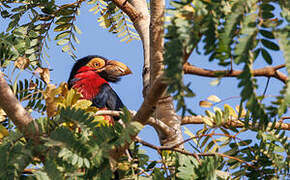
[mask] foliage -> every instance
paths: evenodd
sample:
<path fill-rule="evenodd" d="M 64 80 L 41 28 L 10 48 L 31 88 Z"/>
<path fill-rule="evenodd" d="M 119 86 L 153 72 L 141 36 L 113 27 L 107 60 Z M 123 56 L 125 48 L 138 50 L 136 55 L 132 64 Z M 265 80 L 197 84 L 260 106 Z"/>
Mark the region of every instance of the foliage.
<path fill-rule="evenodd" d="M 258 124 L 261 129 L 265 129 L 271 120 L 267 109 L 272 111 L 283 113 L 287 110 L 285 102 L 284 95 L 272 105 L 267 105 L 262 103 L 263 95 L 258 95 L 257 90 L 259 87 L 252 73 L 254 61 L 260 56 L 267 64 L 272 64 L 273 60 L 270 54 L 271 51 L 279 51 L 281 47 L 285 54 L 286 67 L 288 67 L 287 55 L 289 50 L 289 15 L 289 11 L 284 8 L 285 4 L 274 1 L 273 2 L 252 0 L 246 1 L 226 1 L 222 0 L 214 1 L 192 1 L 183 0 L 170 2 L 174 9 L 170 9 L 170 24 L 167 25 L 168 32 L 166 36 L 167 39 L 165 56 L 166 72 L 168 77 L 176 77 L 169 80 L 169 91 L 175 94 L 178 104 L 185 110 L 189 109 L 184 102 L 184 99 L 191 90 L 187 86 L 183 85 L 183 75 L 182 73 L 183 65 L 195 49 L 198 54 L 198 46 L 200 43 L 203 47 L 205 55 L 209 55 L 209 61 L 217 61 L 221 67 L 227 67 L 233 71 L 233 64 L 242 65 L 243 72 L 238 78 L 241 91 L 241 104 L 245 104 L 250 113 L 251 117 L 252 125 Z M 273 11 L 282 11 L 282 17 Z M 224 77 L 221 73 L 219 78 Z M 281 45 L 277 45 L 277 40 Z"/>
<path fill-rule="evenodd" d="M 40 132 L 41 144 L 33 144 L 31 140 L 25 139 L 21 133 L 12 131 L 5 137 L 0 145 L 1 159 L 4 163 L 1 163 L 1 169 L 6 169 L 6 171 L 1 171 L 1 177 L 5 179 L 17 179 L 21 177 L 26 173 L 25 169 L 30 163 L 38 168 L 32 172 L 35 178 L 54 179 L 61 179 L 75 177 L 87 179 L 97 178 L 104 179 L 112 175 L 110 153 L 120 146 L 132 141 L 130 137 L 138 132 L 142 126 L 136 122 L 131 122 L 127 111 L 123 110 L 126 115 L 122 116 L 124 126 L 117 122 L 113 126 L 103 123 L 103 116 L 95 116 L 93 115 L 98 109 L 90 107 L 91 101 L 79 99 L 81 96 L 72 89 L 68 91 L 63 83 L 59 88 L 51 88 L 52 85 L 48 85 L 48 89 L 44 93 L 45 97 L 49 96 L 53 99 L 47 101 L 47 107 L 52 108 L 54 103 L 56 108 L 53 117 L 40 118 L 36 120 L 36 124 L 31 124 L 30 130 L 33 132 L 37 126 Z M 39 165 L 42 161 L 43 165 Z"/>
<path fill-rule="evenodd" d="M 204 123 L 208 126 L 197 132 L 197 135 L 204 136 L 202 141 L 193 141 L 197 147 L 205 148 L 203 152 L 223 152 L 223 154 L 235 157 L 237 159 L 231 158 L 226 162 L 230 169 L 240 169 L 232 174 L 237 177 L 247 176 L 250 178 L 260 178 L 265 179 L 276 176 L 277 178 L 282 174 L 286 175 L 288 172 L 289 161 L 286 154 L 289 154 L 289 142 L 287 142 L 287 137 L 284 131 L 274 129 L 277 122 L 275 122 L 269 127 L 267 127 L 266 131 L 259 130 L 259 126 L 251 126 L 246 129 L 239 130 L 236 128 L 231 127 L 231 122 L 240 123 L 244 122 L 249 118 L 249 114 L 242 107 L 236 106 L 236 110 L 227 104 L 224 104 L 224 110 L 217 107 L 213 107 L 214 113 L 206 109 L 206 115 L 203 119 Z M 253 143 L 251 139 L 243 139 L 238 136 L 244 133 L 251 133 L 255 134 L 258 141 L 258 143 Z M 211 96 L 206 99 L 219 103 L 222 101 L 217 96 Z M 187 128 L 186 132 L 189 136 L 193 136 L 191 132 Z M 221 150 L 228 146 L 231 148 L 224 152 Z M 213 138 L 215 136 L 223 136 L 217 139 Z M 245 163 L 247 166 L 241 166 L 240 163 Z M 216 131 L 221 132 L 223 133 L 216 133 Z M 229 130 L 225 130 L 226 126 Z M 251 165 L 247 163 L 251 161 Z M 207 105 L 202 107 L 208 107 Z M 240 121 L 237 121 L 238 117 Z M 240 168 L 242 167 L 248 167 L 246 168 Z"/>
<path fill-rule="evenodd" d="M 273 51 L 282 51 L 285 61 L 285 65 L 289 75 L 290 71 L 289 23 L 290 19 L 289 3 L 284 1 L 232 0 L 186 0 L 170 1 L 170 7 L 167 11 L 165 54 L 166 81 L 169 85 L 168 90 L 177 102 L 177 110 L 182 110 L 182 116 L 187 112 L 194 114 L 185 102 L 186 98 L 195 95 L 190 85 L 183 82 L 183 66 L 194 53 L 207 55 L 209 62 L 216 62 L 220 68 L 231 70 L 236 66 L 244 71 L 237 79 L 241 91 L 240 104 L 234 108 L 227 104 L 222 107 L 218 106 L 225 101 L 214 95 L 200 102 L 200 106 L 206 108 L 214 108 L 205 110 L 205 116 L 200 116 L 205 126 L 193 131 L 186 127 L 184 133 L 188 135 L 185 150 L 172 147 L 153 147 L 160 155 L 160 160 L 152 160 L 141 148 L 142 143 L 132 142 L 131 137 L 139 132 L 143 125 L 131 121 L 130 113 L 124 108 L 121 120 L 112 125 L 107 122 L 104 116 L 96 116 L 97 108 L 91 106 L 91 102 L 83 99 L 74 89 L 69 90 L 64 82 L 57 87 L 50 83 L 49 67 L 47 50 L 52 31 L 54 34 L 54 40 L 61 50 L 76 59 L 76 43 L 80 43 L 78 37 L 81 32 L 77 25 L 77 17 L 85 1 L 81 0 L 70 3 L 57 3 L 53 0 L 19 0 L 15 1 L 3 0 L 0 4 L 0 14 L 9 24 L 5 32 L 0 32 L 0 68 L 18 100 L 22 103 L 24 107 L 36 117 L 35 122 L 29 126 L 29 132 L 34 133 L 39 129 L 40 142 L 36 143 L 25 137 L 13 124 L 2 109 L 0 109 L 0 177 L 4 179 L 109 179 L 113 177 L 127 179 L 262 179 L 279 179 L 289 177 L 289 144 L 285 131 L 275 128 L 279 118 L 288 111 L 290 99 L 289 80 L 272 103 L 265 103 L 265 94 L 259 94 L 257 89 L 261 88 L 252 72 L 255 62 L 262 60 L 268 65 L 275 64 L 275 58 L 271 56 Z M 102 0 L 89 0 L 90 12 L 98 15 L 99 26 L 115 34 L 123 41 L 129 42 L 139 38 L 131 21 L 112 1 Z M 130 144 L 130 156 L 125 155 L 117 163 L 110 156 L 124 144 Z M 242 124 L 243 128 L 234 127 L 232 123 Z M 244 138 L 243 134 L 250 134 L 253 138 Z M 218 80 L 222 79 L 224 74 L 219 74 Z"/>
<path fill-rule="evenodd" d="M 98 14 L 102 15 L 98 18 L 99 25 L 103 28 L 107 28 L 109 32 L 111 32 L 118 35 L 117 36 L 117 37 L 122 38 L 121 42 L 125 41 L 128 43 L 132 41 L 133 40 L 140 40 L 139 36 L 135 31 L 135 29 L 131 21 L 126 14 L 122 11 L 111 1 L 106 1 L 102 0 L 98 1 L 94 0 L 92 0 L 87 3 L 94 5 L 89 11 L 95 13 L 93 14 Z"/>

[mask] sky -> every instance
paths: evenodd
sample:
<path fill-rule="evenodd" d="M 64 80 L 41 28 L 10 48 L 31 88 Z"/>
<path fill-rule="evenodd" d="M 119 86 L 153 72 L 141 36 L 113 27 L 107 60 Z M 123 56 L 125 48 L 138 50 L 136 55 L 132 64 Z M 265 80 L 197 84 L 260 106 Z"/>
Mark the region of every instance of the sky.
<path fill-rule="evenodd" d="M 104 29 L 98 25 L 97 19 L 99 16 L 89 12 L 90 6 L 85 3 L 84 2 L 76 21 L 77 26 L 81 29 L 82 33 L 81 35 L 77 35 L 80 40 L 80 44 L 76 45 L 77 50 L 76 53 L 78 59 L 88 55 L 100 55 L 110 59 L 118 60 L 126 64 L 131 70 L 133 74 L 123 77 L 121 81 L 116 84 L 110 84 L 118 94 L 124 103 L 129 109 L 137 111 L 143 101 L 142 92 L 142 79 L 143 53 L 141 41 L 134 40 L 129 43 L 120 42 L 120 38 Z M 223 99 L 233 97 L 232 99 L 224 102 L 233 106 L 238 105 L 240 100 L 239 96 L 240 90 L 238 87 L 238 81 L 233 78 L 224 78 L 218 86 L 213 86 L 209 83 L 215 79 L 213 78 L 198 77 L 190 75 L 185 75 L 185 83 L 191 82 L 191 87 L 197 96 L 186 100 L 189 107 L 197 114 L 203 114 L 206 109 L 199 106 L 199 101 L 205 99 L 211 95 L 215 95 Z M 49 60 L 50 68 L 54 70 L 51 71 L 51 77 L 52 83 L 57 84 L 67 80 L 74 62 L 70 56 L 66 53 L 61 52 L 61 46 L 57 46 L 55 41 L 52 40 L 47 51 L 50 56 Z M 222 69 L 214 62 L 208 63 L 208 57 L 201 55 L 199 55 L 195 52 L 189 59 L 190 63 L 200 67 L 211 69 Z M 146 126 L 139 135 L 142 139 L 154 144 L 159 144 L 158 137 L 154 129 L 149 126 Z M 281 82 L 275 79 L 271 79 L 266 95 L 278 95 L 283 85 Z M 283 64 L 284 59 L 281 53 L 271 51 L 274 61 L 273 65 Z M 265 84 L 267 80 L 266 78 L 257 78 L 261 88 L 257 91 L 260 95 L 264 90 Z M 260 57 L 255 63 L 255 67 L 257 68 L 265 66 L 264 61 Z M 202 126 L 196 125 L 194 126 L 186 126 L 194 133 Z M 0 33 L 6 28 L 7 24 L 8 23 L 0 21 Z M 156 152 L 149 149 L 145 148 L 155 159 L 156 157 Z M 50 33 L 51 39 L 53 39 L 57 34 L 51 31 Z M 235 66 L 234 69 L 241 69 L 242 67 Z M 275 100 L 270 98 L 265 100 L 265 102 L 272 100 Z M 219 107 L 223 107 L 223 103 L 221 103 Z M 203 48 L 200 44 L 200 50 Z"/>

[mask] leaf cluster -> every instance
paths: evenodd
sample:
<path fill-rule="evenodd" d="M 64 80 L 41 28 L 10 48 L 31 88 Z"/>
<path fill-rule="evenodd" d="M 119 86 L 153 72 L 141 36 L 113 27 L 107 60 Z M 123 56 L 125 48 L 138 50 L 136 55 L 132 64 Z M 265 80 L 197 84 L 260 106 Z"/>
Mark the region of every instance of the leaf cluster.
<path fill-rule="evenodd" d="M 121 10 L 111 1 L 102 0 L 98 1 L 94 0 L 92 0 L 87 3 L 93 5 L 93 6 L 89 11 L 94 13 L 95 14 L 99 14 L 98 20 L 97 21 L 99 22 L 99 26 L 105 29 L 109 29 L 107 30 L 112 33 L 117 35 L 117 37 L 121 38 L 120 42 L 124 42 L 123 41 L 127 43 L 131 42 L 133 40 L 140 40 L 139 36 L 136 32 L 134 27 L 131 21 L 127 15 Z"/>
<path fill-rule="evenodd" d="M 114 151 L 121 146 L 127 143 L 132 143 L 131 136 L 137 133 L 143 127 L 136 122 L 130 122 L 130 113 L 124 109 L 124 115 L 122 115 L 123 125 L 116 121 L 114 126 L 102 123 L 102 117 L 92 115 L 97 109 L 91 108 L 89 101 L 80 99 L 80 95 L 73 90 L 69 91 L 66 90 L 67 94 L 62 96 L 59 94 L 64 92 L 65 88 L 61 86 L 62 91 L 58 89 L 54 89 L 49 92 L 44 93 L 44 96 L 54 90 L 54 94 L 59 96 L 53 99 L 58 105 L 59 109 L 57 113 L 50 117 L 37 119 L 36 122 L 31 124 L 29 128 L 31 133 L 39 132 L 40 144 L 33 144 L 31 140 L 24 138 L 22 134 L 11 130 L 8 136 L 5 137 L 0 144 L 1 160 L 1 168 L 7 170 L 0 172 L 2 178 L 11 178 L 16 179 L 21 177 L 31 179 L 59 179 L 70 178 L 93 179 L 106 179 L 113 176 L 112 171 L 112 161 L 111 156 Z M 27 168 L 32 165 L 35 166 L 31 176 L 23 176 L 27 172 Z M 48 107 L 52 107 L 48 103 Z"/>
<path fill-rule="evenodd" d="M 235 64 L 241 66 L 243 73 L 238 77 L 239 83 L 238 87 L 241 88 L 241 105 L 245 104 L 250 113 L 252 124 L 261 128 L 265 129 L 273 116 L 277 116 L 285 113 L 287 104 L 284 95 L 288 90 L 281 91 L 281 95 L 273 104 L 268 106 L 262 102 L 264 95 L 258 95 L 256 90 L 260 87 L 252 73 L 255 60 L 262 58 L 269 66 L 274 62 L 271 53 L 269 52 L 283 50 L 285 59 L 286 66 L 289 70 L 288 60 L 289 42 L 289 26 L 282 24 L 289 23 L 289 10 L 286 11 L 285 4 L 276 1 L 274 2 L 250 0 L 246 1 L 226 1 L 222 0 L 210 1 L 198 1 L 182 0 L 180 1 L 172 1 L 170 5 L 174 8 L 168 10 L 170 23 L 166 25 L 167 32 L 166 36 L 167 40 L 165 47 L 165 71 L 168 77 L 169 92 L 173 94 L 177 102 L 178 109 L 182 109 L 184 115 L 184 111 L 189 109 L 184 102 L 185 97 L 193 95 L 193 93 L 189 86 L 183 84 L 183 66 L 195 50 L 199 53 L 198 47 L 202 46 L 204 50 L 204 54 L 209 56 L 209 61 L 217 61 L 221 67 L 226 67 L 232 70 Z M 277 13 L 273 13 L 277 8 L 281 8 L 282 17 Z M 219 78 L 223 77 L 222 73 Z"/>

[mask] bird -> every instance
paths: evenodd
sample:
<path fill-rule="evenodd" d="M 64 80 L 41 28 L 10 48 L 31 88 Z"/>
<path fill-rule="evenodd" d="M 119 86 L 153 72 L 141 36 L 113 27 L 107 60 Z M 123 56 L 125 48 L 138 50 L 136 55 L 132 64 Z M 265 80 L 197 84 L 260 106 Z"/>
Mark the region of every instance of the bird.
<path fill-rule="evenodd" d="M 118 61 L 114 60 L 110 60 L 104 57 L 97 55 L 91 55 L 82 58 L 76 61 L 72 68 L 68 81 L 68 87 L 69 89 L 73 88 L 82 94 L 82 98 L 92 101 L 92 105 L 100 109 L 107 110 L 115 110 L 120 111 L 124 106 L 124 105 L 117 93 L 114 91 L 110 85 L 110 83 L 115 83 L 120 81 L 121 77 L 132 73 L 130 69 L 124 64 Z M 118 117 L 104 116 L 105 120 L 107 120 L 109 124 L 114 125 L 114 120 L 118 120 Z"/>

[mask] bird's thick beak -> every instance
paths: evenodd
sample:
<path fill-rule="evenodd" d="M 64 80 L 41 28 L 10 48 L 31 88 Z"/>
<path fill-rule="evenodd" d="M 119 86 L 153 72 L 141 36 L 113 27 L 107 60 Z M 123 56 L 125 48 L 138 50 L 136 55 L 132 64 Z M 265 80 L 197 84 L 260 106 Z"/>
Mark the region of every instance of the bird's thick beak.
<path fill-rule="evenodd" d="M 106 63 L 106 67 L 105 69 L 106 73 L 114 76 L 122 76 L 127 75 L 132 73 L 130 69 L 124 64 L 118 61 L 112 60 L 108 60 L 107 65 Z"/>

